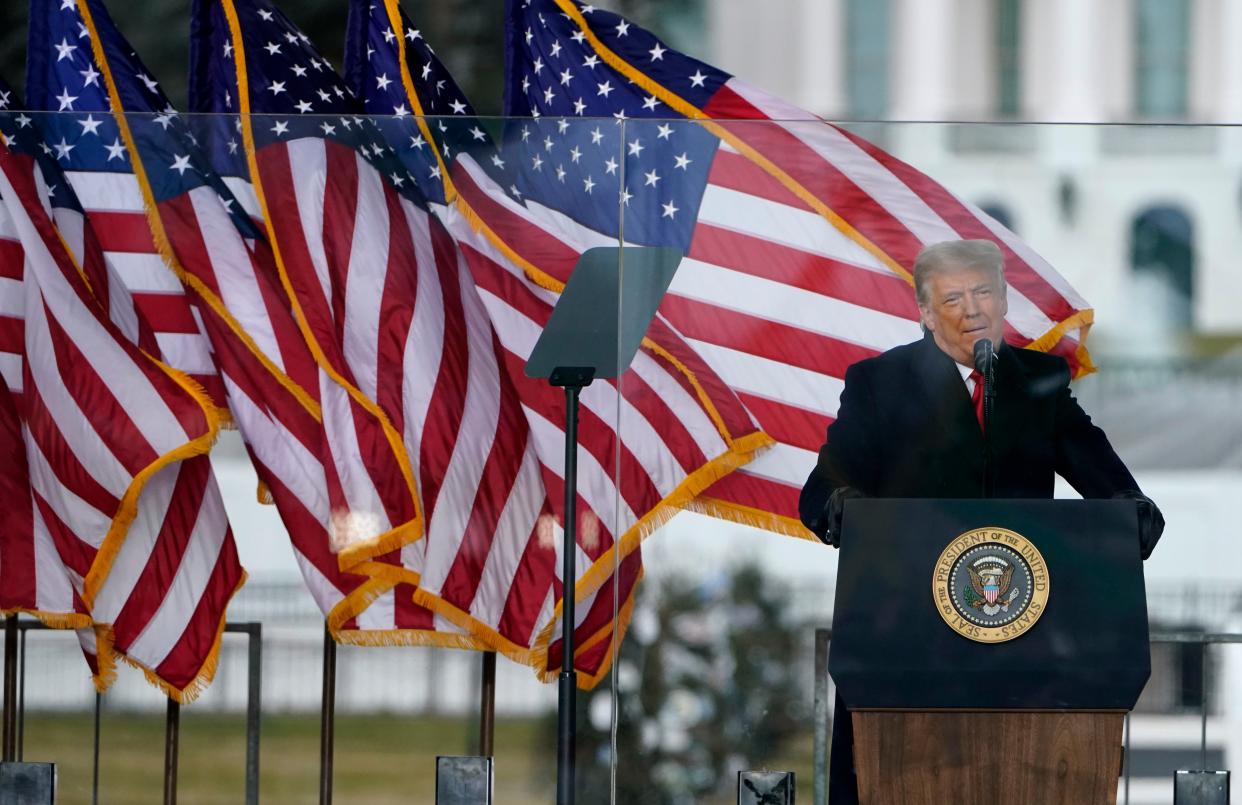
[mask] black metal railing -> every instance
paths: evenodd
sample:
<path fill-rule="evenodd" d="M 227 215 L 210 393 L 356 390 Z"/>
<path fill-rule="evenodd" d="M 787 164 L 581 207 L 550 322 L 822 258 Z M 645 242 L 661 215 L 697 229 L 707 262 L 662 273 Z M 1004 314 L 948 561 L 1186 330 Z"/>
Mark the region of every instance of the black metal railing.
<path fill-rule="evenodd" d="M 31 631 L 42 631 L 50 628 L 36 620 L 11 616 L 6 621 L 4 744 L 4 760 L 22 761 L 24 740 L 26 672 L 26 636 Z M 248 635 L 246 730 L 246 758 L 245 801 L 247 805 L 257 805 L 259 797 L 261 692 L 262 674 L 262 625 L 258 622 L 230 622 L 225 625 L 225 633 L 242 633 Z M 169 698 L 166 710 L 163 790 L 165 805 L 175 805 L 180 733 L 180 704 Z M 103 697 L 95 694 L 91 803 L 99 803 L 99 777 L 100 743 Z"/>
<path fill-rule="evenodd" d="M 832 718 L 831 685 L 828 673 L 828 658 L 832 632 L 831 628 L 814 628 L 813 770 L 813 802 L 818 805 L 826 804 L 828 767 L 829 727 Z M 26 678 L 26 637 L 29 631 L 47 629 L 38 620 L 11 618 L 7 624 L 6 643 L 13 642 L 17 650 L 6 658 L 5 692 L 16 705 L 4 712 L 5 760 L 22 760 L 24 733 Z M 259 622 L 227 623 L 225 632 L 248 634 L 248 689 L 246 709 L 246 749 L 245 802 L 258 803 L 262 664 L 262 628 Z M 1197 697 L 1200 731 L 1197 762 L 1202 770 L 1209 765 L 1208 716 L 1213 706 L 1208 657 L 1209 646 L 1242 643 L 1242 633 L 1164 630 L 1151 632 L 1150 641 L 1153 645 L 1197 645 L 1201 654 L 1196 684 L 1202 695 Z M 175 803 L 179 736 L 179 709 L 171 700 L 166 714 L 165 769 L 165 803 Z M 1131 716 L 1126 716 L 1124 736 L 1125 757 L 1119 801 L 1126 805 L 1130 803 L 1132 771 Z M 95 700 L 94 725 L 94 771 L 92 785 L 92 802 L 99 802 L 99 752 L 103 697 L 96 695 Z M 490 727 L 483 727 L 481 736 L 486 733 L 490 733 Z M 481 711 L 486 722 L 487 706 Z"/>

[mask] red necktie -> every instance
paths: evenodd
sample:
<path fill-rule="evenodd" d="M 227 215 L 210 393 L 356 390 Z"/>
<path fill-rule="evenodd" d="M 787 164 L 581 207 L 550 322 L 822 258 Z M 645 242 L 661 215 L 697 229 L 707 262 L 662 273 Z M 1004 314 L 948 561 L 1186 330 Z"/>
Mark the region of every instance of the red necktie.
<path fill-rule="evenodd" d="M 971 398 L 974 408 L 981 430 L 984 430 L 984 377 L 976 370 L 972 370 L 969 377 L 974 382 Z"/>

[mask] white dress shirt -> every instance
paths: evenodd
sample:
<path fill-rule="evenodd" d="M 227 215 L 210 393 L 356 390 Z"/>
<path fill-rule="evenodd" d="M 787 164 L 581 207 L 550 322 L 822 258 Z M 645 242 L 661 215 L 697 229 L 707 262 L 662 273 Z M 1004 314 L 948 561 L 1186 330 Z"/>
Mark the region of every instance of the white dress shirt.
<path fill-rule="evenodd" d="M 954 363 L 959 372 L 966 386 L 968 393 L 973 397 L 975 382 L 971 375 L 975 371 L 973 367 L 965 366 L 959 363 Z"/>

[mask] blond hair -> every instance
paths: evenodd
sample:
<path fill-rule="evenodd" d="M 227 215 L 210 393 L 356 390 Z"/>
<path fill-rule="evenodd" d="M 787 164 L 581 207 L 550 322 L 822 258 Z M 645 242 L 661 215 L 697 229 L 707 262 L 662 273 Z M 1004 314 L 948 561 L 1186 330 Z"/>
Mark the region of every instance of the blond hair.
<path fill-rule="evenodd" d="M 972 268 L 982 268 L 993 272 L 998 282 L 998 288 L 1003 290 L 1006 286 L 1004 275 L 1002 253 L 997 244 L 988 239 L 946 241 L 925 245 L 916 256 L 913 268 L 913 277 L 916 300 L 921 307 L 927 305 L 928 277 L 934 273 Z"/>

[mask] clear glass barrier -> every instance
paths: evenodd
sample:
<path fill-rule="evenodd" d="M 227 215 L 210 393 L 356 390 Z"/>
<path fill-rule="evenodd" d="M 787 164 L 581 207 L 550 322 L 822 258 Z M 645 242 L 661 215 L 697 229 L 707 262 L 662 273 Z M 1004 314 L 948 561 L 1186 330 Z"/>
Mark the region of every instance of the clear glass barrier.
<path fill-rule="evenodd" d="M 659 217 L 665 229 L 627 228 L 627 245 L 669 236 L 669 218 L 690 213 L 681 266 L 659 313 L 775 444 L 696 497 L 643 544 L 644 578 L 614 676 L 616 803 L 737 802 L 739 770 L 795 771 L 799 800 L 822 801 L 830 729 L 816 730 L 816 708 L 831 714 L 835 690 L 815 650 L 830 634 L 838 552 L 812 539 L 798 521 L 798 494 L 837 411 L 846 367 L 920 337 L 920 312 L 910 280 L 915 255 L 924 244 L 959 238 L 992 240 L 1002 246 L 1008 283 L 1007 342 L 1063 356 L 1076 376 L 1071 390 L 1168 521 L 1162 542 L 1144 568 L 1153 642 L 1151 680 L 1127 725 L 1128 770 L 1121 801 L 1168 802 L 1176 768 L 1228 768 L 1237 751 L 1228 735 L 1237 718 L 1221 699 L 1238 647 L 1178 641 L 1171 632 L 1234 630 L 1242 566 L 1223 520 L 1237 473 L 1239 358 L 1242 286 L 1230 267 L 1238 240 L 1230 206 L 1207 200 L 1238 195 L 1233 169 L 1242 163 L 1242 139 L 1233 127 L 866 123 L 835 127 L 822 122 L 626 121 L 627 169 L 639 181 L 626 218 Z M 1080 496 L 1068 482 L 1056 478 L 1056 497 Z M 1200 747 L 1200 716 L 1206 710 L 1206 745 Z"/>
<path fill-rule="evenodd" d="M 1066 358 L 1074 394 L 1168 523 L 1145 570 L 1153 675 L 1129 720 L 1124 802 L 1169 802 L 1174 768 L 1240 768 L 1239 646 L 1194 633 L 1238 634 L 1242 568 L 1230 503 L 1242 493 L 1240 198 L 1242 132 L 1233 127 L 558 119 L 131 116 L 124 130 L 107 115 L 13 113 L 0 123 L 13 149 L 38 156 L 53 220 L 114 325 L 232 410 L 211 459 L 248 581 L 229 606 L 229 621 L 262 623 L 262 798 L 310 799 L 317 787 L 324 619 L 337 636 L 335 790 L 342 801 L 381 799 L 397 789 L 431 803 L 437 755 L 492 752 L 498 803 L 549 802 L 555 791 L 565 477 L 566 391 L 523 371 L 579 258 L 591 247 L 673 248 L 684 255 L 632 364 L 619 378 L 597 377 L 579 396 L 576 523 L 577 801 L 631 803 L 735 802 L 740 770 L 793 770 L 800 801 L 824 791 L 833 689 L 821 652 L 832 624 L 838 552 L 815 539 L 798 518 L 799 493 L 839 408 L 847 367 L 922 337 L 910 271 L 922 245 L 961 237 L 1000 243 L 1007 275 L 1006 341 Z M 65 801 L 89 801 L 93 697 L 70 633 L 31 632 L 25 680 L 26 760 L 56 759 Z M 226 634 L 212 685 L 183 711 L 180 789 L 184 798 L 234 797 L 244 784 L 248 638 Z M 124 663 L 103 707 L 102 800 L 127 799 L 131 780 L 159 781 L 163 698 Z M 603 280 L 624 303 L 600 339 L 624 363 L 635 288 L 650 280 L 626 250 Z M 12 388 L 22 363 L 5 352 L 4 375 Z M 74 755 L 59 754 L 60 729 L 76 734 Z M 1078 495 L 1058 478 L 1056 497 Z M 492 678 L 482 651 L 498 653 Z"/>

